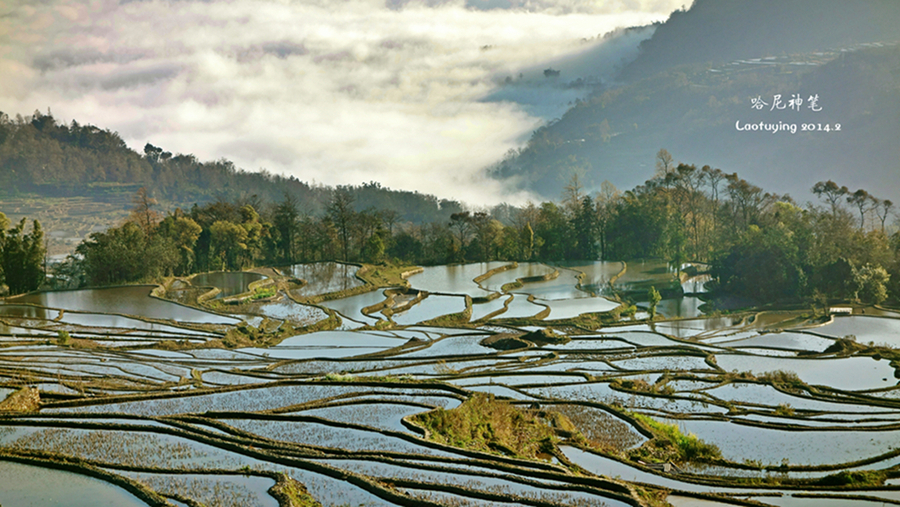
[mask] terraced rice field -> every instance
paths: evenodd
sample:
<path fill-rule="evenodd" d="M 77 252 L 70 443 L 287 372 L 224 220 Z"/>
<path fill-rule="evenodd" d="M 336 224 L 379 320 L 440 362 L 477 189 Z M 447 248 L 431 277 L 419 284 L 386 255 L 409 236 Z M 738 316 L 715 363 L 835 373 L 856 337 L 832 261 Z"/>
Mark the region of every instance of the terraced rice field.
<path fill-rule="evenodd" d="M 245 273 L 215 273 L 148 286 L 31 294 L 0 303 L 0 505 L 143 505 L 198 506 L 379 505 L 686 506 L 746 505 L 748 500 L 775 507 L 900 505 L 900 390 L 897 385 L 899 315 L 890 309 L 854 308 L 854 315 L 833 317 L 802 310 L 703 316 L 696 284 L 657 264 L 608 263 L 438 266 L 409 277 L 409 286 L 368 287 L 355 266 L 331 263 Z M 622 315 L 618 297 L 655 284 L 690 286 L 690 296 L 666 300 L 658 309 L 664 315 L 651 323 L 641 309 L 632 317 Z"/>

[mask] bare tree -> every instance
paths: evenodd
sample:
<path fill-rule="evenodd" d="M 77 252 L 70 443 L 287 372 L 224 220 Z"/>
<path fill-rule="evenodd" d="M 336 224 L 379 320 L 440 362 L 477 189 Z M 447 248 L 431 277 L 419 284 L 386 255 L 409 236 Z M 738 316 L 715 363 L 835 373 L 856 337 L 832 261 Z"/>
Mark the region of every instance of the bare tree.
<path fill-rule="evenodd" d="M 656 176 L 665 177 L 670 171 L 674 169 L 675 164 L 672 155 L 665 149 L 660 149 L 656 155 Z"/>
<path fill-rule="evenodd" d="M 158 205 L 158 201 L 150 196 L 146 188 L 142 186 L 135 194 L 132 199 L 133 207 L 131 211 L 129 220 L 137 224 L 146 235 L 150 235 L 162 218 L 158 212 L 153 207 Z"/>
<path fill-rule="evenodd" d="M 353 208 L 354 198 L 347 188 L 340 186 L 333 191 L 332 199 L 327 208 L 327 215 L 334 226 L 338 234 L 341 246 L 342 260 L 349 260 L 349 250 L 350 236 L 355 216 L 355 212 Z"/>

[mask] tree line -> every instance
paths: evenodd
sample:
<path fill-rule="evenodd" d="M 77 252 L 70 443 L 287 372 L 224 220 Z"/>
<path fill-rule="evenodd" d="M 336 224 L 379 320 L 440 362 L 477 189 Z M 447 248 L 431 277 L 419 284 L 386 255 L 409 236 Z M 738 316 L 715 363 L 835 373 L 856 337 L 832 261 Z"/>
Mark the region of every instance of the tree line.
<path fill-rule="evenodd" d="M 675 163 L 670 153 L 661 149 L 657 156 L 657 173 L 643 184 L 623 193 L 605 181 L 599 192 L 587 193 L 574 176 L 559 200 L 517 207 L 505 205 L 479 211 L 459 209 L 443 219 L 420 223 L 405 219 L 400 209 L 369 206 L 361 210 L 352 186 L 328 189 L 328 199 L 320 213 L 310 213 L 301 198 L 286 191 L 279 200 L 267 201 L 255 195 L 224 199 L 164 213 L 150 190 L 141 189 L 134 195 L 131 215 L 123 225 L 90 235 L 50 279 L 57 286 L 107 285 L 219 270 L 238 270 L 263 265 L 284 265 L 329 260 L 375 263 L 391 262 L 429 265 L 464 262 L 664 259 L 677 268 L 689 261 L 708 265 L 714 291 L 762 303 L 802 299 L 882 301 L 900 296 L 900 233 L 889 234 L 895 205 L 862 189 L 852 190 L 831 181 L 817 182 L 810 190 L 815 202 L 800 204 L 789 196 L 769 193 L 734 174 L 709 167 Z M 6 282 L 12 292 L 34 289 L 43 248 L 39 223 L 26 234 L 24 221 L 11 229 L 3 222 L 2 251 Z M 27 258 L 31 271 L 8 267 Z M 30 282 L 13 281 L 20 274 Z"/>

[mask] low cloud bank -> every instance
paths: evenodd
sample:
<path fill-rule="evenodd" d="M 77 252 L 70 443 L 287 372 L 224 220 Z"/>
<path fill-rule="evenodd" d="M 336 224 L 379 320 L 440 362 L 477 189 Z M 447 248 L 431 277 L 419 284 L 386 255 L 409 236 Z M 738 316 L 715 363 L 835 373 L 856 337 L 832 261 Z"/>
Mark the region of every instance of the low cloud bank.
<path fill-rule="evenodd" d="M 613 44 L 596 36 L 623 26 L 641 25 L 663 19 L 681 3 L 669 1 L 584 2 L 580 0 L 431 2 L 319 1 L 100 1 L 50 0 L 35 6 L 26 1 L 13 2 L 0 19 L 0 110 L 12 114 L 50 107 L 55 117 L 117 130 L 135 150 L 148 142 L 174 152 L 192 153 L 203 159 L 228 158 L 247 170 L 261 168 L 324 184 L 355 184 L 375 180 L 389 187 L 416 190 L 475 203 L 520 202 L 529 196 L 510 192 L 504 184 L 486 178 L 483 169 L 523 142 L 534 128 L 580 95 L 578 89 L 540 81 L 544 65 L 559 67 L 562 82 L 605 76 L 621 58 L 634 50 L 641 37 L 629 36 Z M 510 86 L 505 78 L 521 75 L 535 86 Z"/>

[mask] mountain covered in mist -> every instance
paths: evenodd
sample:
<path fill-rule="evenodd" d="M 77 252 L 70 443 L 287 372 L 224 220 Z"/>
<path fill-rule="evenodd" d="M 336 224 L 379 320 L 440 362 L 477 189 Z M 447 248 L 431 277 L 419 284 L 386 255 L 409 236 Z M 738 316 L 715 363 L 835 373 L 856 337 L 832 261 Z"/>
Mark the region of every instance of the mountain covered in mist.
<path fill-rule="evenodd" d="M 556 197 L 575 173 L 589 189 L 596 189 L 606 179 L 621 188 L 629 188 L 653 176 L 655 152 L 665 147 L 678 161 L 718 167 L 727 172 L 739 172 L 755 184 L 805 200 L 814 181 L 832 179 L 892 196 L 900 190 L 900 148 L 895 141 L 900 127 L 900 47 L 892 30 L 900 17 L 900 2 L 873 0 L 846 2 L 799 0 L 781 1 L 698 0 L 689 10 L 677 12 L 641 45 L 641 54 L 620 72 L 618 85 L 599 90 L 570 109 L 562 117 L 535 131 L 528 144 L 495 166 L 493 176 L 506 179 L 546 197 Z M 803 101 L 791 107 L 791 98 Z"/>
<path fill-rule="evenodd" d="M 770 56 L 782 56 L 850 47 L 857 44 L 895 40 L 899 38 L 897 26 L 900 21 L 900 2 L 889 0 L 695 0 L 689 10 L 674 11 L 666 23 L 658 25 L 652 37 L 642 42 L 640 55 L 621 72 L 621 77 L 628 79 L 646 77 L 664 69 L 683 64 L 706 63 L 720 64 L 734 60 Z"/>

